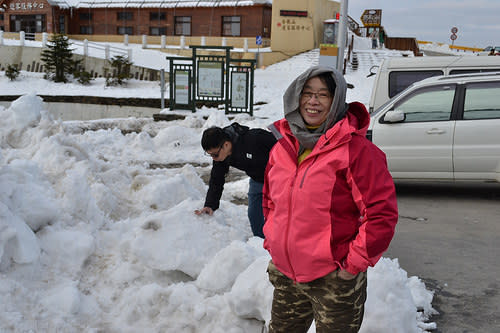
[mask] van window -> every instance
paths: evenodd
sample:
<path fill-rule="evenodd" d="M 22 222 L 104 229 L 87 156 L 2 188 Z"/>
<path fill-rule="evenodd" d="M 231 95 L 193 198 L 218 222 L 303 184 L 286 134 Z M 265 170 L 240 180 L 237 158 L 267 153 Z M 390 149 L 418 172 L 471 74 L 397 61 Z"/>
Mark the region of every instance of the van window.
<path fill-rule="evenodd" d="M 499 82 L 477 83 L 470 83 L 466 85 L 463 120 L 479 119 L 489 119 L 500 118 L 500 105 L 499 101 L 500 91 L 500 80 Z"/>
<path fill-rule="evenodd" d="M 419 89 L 394 106 L 394 110 L 400 111 L 405 114 L 405 123 L 412 122 L 445 121 L 450 119 L 452 111 L 456 85 L 445 85 L 443 86 L 437 86 Z"/>
<path fill-rule="evenodd" d="M 461 70 L 455 69 L 450 71 L 450 75 L 463 74 L 473 73 L 492 72 L 500 72 L 500 68 L 495 68 L 497 69 L 465 69 Z"/>
<path fill-rule="evenodd" d="M 445 73 L 440 70 L 431 70 L 427 71 L 393 71 L 389 73 L 389 97 L 391 98 L 399 93 L 405 89 L 413 83 L 433 76 L 443 75 Z"/>

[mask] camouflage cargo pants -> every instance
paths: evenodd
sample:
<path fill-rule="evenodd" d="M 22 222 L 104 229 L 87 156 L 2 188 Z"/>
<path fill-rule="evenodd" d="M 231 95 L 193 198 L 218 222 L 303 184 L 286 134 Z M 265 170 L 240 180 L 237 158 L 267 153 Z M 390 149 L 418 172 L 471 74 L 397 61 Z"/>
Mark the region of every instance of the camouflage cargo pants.
<path fill-rule="evenodd" d="M 363 318 L 367 286 L 366 272 L 361 272 L 352 280 L 344 280 L 338 277 L 338 270 L 316 280 L 306 283 L 295 283 L 283 274 L 270 262 L 268 267 L 269 281 L 275 286 L 271 314 L 271 320 L 268 333 L 284 332 L 289 333 L 301 332 L 306 333 L 314 319 L 316 323 L 316 333 L 334 332 L 343 333 L 354 333 L 359 331 Z"/>

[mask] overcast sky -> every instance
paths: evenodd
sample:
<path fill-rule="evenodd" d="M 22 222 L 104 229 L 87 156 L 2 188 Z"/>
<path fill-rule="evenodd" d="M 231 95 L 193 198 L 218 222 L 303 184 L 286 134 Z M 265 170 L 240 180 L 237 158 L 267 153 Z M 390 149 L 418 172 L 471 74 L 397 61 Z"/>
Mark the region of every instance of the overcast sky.
<path fill-rule="evenodd" d="M 414 37 L 420 40 L 450 43 L 451 27 L 458 27 L 457 38 L 454 44 L 463 46 L 478 47 L 485 47 L 489 45 L 495 45 L 500 46 L 500 0 L 351 0 L 348 4 L 348 14 L 362 26 L 360 17 L 365 9 L 382 9 L 382 25 L 389 37 Z"/>

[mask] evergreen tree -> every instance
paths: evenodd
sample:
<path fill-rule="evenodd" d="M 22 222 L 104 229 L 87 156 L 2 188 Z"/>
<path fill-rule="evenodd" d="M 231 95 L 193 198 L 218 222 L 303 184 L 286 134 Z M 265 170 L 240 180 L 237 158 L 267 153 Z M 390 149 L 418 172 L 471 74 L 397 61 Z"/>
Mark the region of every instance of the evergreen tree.
<path fill-rule="evenodd" d="M 72 59 L 72 49 L 70 49 L 70 43 L 67 36 L 60 34 L 55 34 L 49 42 L 46 50 L 43 50 L 41 54 L 41 59 L 44 63 L 46 75 L 45 77 L 56 82 L 67 82 L 67 74 L 72 74 L 80 61 L 76 61 Z"/>

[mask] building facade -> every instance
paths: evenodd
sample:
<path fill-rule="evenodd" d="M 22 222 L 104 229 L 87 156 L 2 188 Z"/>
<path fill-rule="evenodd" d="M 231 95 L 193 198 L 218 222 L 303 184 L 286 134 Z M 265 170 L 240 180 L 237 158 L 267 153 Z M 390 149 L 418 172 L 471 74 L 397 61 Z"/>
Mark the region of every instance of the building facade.
<path fill-rule="evenodd" d="M 61 0 L 0 0 L 0 30 L 11 32 L 39 33 L 43 32 L 54 33 L 94 35 L 126 35 L 207 36 L 250 37 L 261 36 L 268 39 L 271 33 L 272 1 L 268 0 L 254 1 L 226 1 L 222 0 L 212 1 L 153 0 L 134 1 L 120 0 L 95 0 L 91 1 Z"/>
<path fill-rule="evenodd" d="M 0 0 L 0 30 L 16 32 L 23 31 L 30 33 L 43 32 L 52 32 L 54 28 L 54 19 L 59 17 L 58 13 L 60 12 L 59 7 L 53 7 L 45 0 L 4 1 Z"/>
<path fill-rule="evenodd" d="M 186 36 L 187 45 L 194 43 L 201 46 L 201 38 L 208 37 L 211 45 L 221 45 L 223 37 L 237 37 L 230 38 L 232 45 L 241 48 L 250 40 L 250 47 L 268 48 L 257 54 L 260 63 L 271 64 L 288 58 L 293 55 L 316 48 L 323 42 L 324 21 L 333 18 L 340 10 L 340 2 L 328 0 L 202 0 L 195 1 L 180 0 L 0 0 L 0 29 L 7 32 L 42 33 L 64 33 L 76 39 L 87 39 L 91 41 L 118 41 L 117 37 L 124 35 L 140 37 L 144 35 L 155 36 L 170 36 L 169 43 L 179 43 L 181 36 Z M 160 38 L 150 38 L 159 44 Z M 180 56 L 185 50 L 179 50 Z M 256 44 L 259 39 L 263 44 Z"/>
<path fill-rule="evenodd" d="M 273 0 L 272 17 L 271 46 L 272 50 L 285 52 L 290 54 L 294 54 L 319 47 L 319 43 L 323 43 L 323 37 L 324 21 L 335 17 L 336 13 L 340 12 L 340 2 L 325 0 Z"/>

